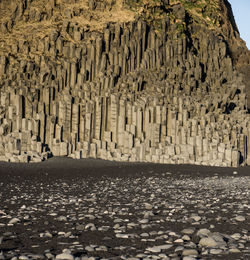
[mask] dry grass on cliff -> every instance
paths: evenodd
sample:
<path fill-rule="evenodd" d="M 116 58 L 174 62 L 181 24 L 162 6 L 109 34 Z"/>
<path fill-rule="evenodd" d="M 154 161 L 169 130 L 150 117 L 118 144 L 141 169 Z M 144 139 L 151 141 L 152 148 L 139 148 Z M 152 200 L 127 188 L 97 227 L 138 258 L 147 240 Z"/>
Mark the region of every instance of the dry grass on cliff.
<path fill-rule="evenodd" d="M 83 8 L 86 13 L 86 15 L 76 16 L 71 20 L 79 24 L 80 26 L 85 27 L 87 26 L 91 31 L 97 30 L 102 30 L 102 29 L 108 22 L 120 23 L 132 21 L 135 19 L 135 13 L 130 10 L 124 8 L 123 3 L 122 5 L 123 0 L 117 0 L 115 4 L 111 8 L 111 6 L 104 11 L 100 10 L 93 10 L 95 11 L 90 10 L 86 2 L 88 2 L 86 0 L 82 0 L 81 2 L 76 4 L 70 5 L 70 7 L 73 11 L 73 9 Z"/>
<path fill-rule="evenodd" d="M 15 21 L 15 25 L 11 32 L 3 34 L 0 33 L 0 49 L 4 49 L 10 43 L 16 40 L 24 39 L 25 40 L 40 39 L 50 34 L 50 30 L 59 29 L 64 21 L 67 20 L 77 24 L 84 29 L 87 29 L 93 31 L 99 31 L 103 29 L 108 22 L 120 23 L 132 21 L 135 19 L 135 12 L 124 8 L 123 0 L 118 0 L 113 4 L 111 6 L 111 0 L 106 0 L 107 6 L 106 11 L 98 10 L 90 10 L 88 3 L 88 0 L 81 0 L 76 3 L 72 3 L 71 1 L 57 0 L 57 5 L 54 9 L 52 19 L 41 21 L 24 21 L 24 19 Z M 50 1 L 44 0 L 40 0 L 38 1 L 34 1 L 26 11 L 26 14 L 33 10 L 42 13 L 51 11 Z M 3 9 L 1 11 L 2 14 L 7 14 L 0 17 L 0 22 L 1 22 L 8 18 L 7 11 L 10 13 L 11 5 L 5 4 Z M 68 12 L 74 17 L 70 19 L 67 15 Z M 81 9 L 81 15 L 73 15 L 79 11 Z"/>

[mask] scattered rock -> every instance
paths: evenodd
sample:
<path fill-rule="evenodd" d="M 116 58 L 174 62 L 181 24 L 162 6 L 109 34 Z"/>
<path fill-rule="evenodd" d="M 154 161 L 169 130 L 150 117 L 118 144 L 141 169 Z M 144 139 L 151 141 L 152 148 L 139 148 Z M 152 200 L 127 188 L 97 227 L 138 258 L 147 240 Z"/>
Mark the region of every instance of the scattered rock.
<path fill-rule="evenodd" d="M 21 221 L 20 220 L 19 218 L 12 218 L 9 222 L 9 224 L 16 224 Z"/>
<path fill-rule="evenodd" d="M 74 260 L 74 256 L 68 253 L 61 253 L 63 254 L 56 255 L 56 259 L 70 260 Z"/>
<path fill-rule="evenodd" d="M 218 243 L 211 237 L 204 237 L 199 241 L 199 245 L 201 246 L 208 247 L 217 247 L 218 245 Z"/>
<path fill-rule="evenodd" d="M 247 220 L 248 208 L 247 204 L 249 186 L 248 177 L 194 178 L 172 175 L 153 174 L 152 178 L 141 174 L 129 178 L 104 176 L 99 179 L 88 178 L 81 178 L 71 183 L 61 179 L 45 185 L 41 182 L 18 182 L 15 190 L 10 181 L 1 186 L 0 178 L 1 193 L 9 195 L 0 198 L 0 205 L 3 205 L 5 214 L 0 214 L 0 231 L 3 230 L 0 239 L 1 248 L 3 248 L 3 259 L 42 259 L 97 259 L 97 256 L 105 255 L 102 260 L 118 257 L 120 259 L 179 259 L 200 259 L 235 255 L 246 256 L 250 249 L 248 231 L 245 227 L 246 220 L 242 222 L 236 220 L 236 216 L 245 216 Z M 17 241 L 30 243 L 30 249 L 25 249 L 20 252 L 16 250 L 6 250 L 6 245 L 15 245 Z M 206 226 L 214 225 L 214 229 L 198 228 L 195 217 L 200 217 L 199 224 L 206 218 Z M 218 232 L 220 224 L 224 229 L 227 224 L 231 224 L 226 234 Z M 9 224 L 14 214 L 18 220 L 18 225 Z M 56 248 L 52 249 L 53 241 L 57 241 Z M 49 250 L 41 251 L 45 244 Z M 56 254 L 52 252 L 63 252 Z M 62 249 L 66 247 L 70 249 Z"/>
<path fill-rule="evenodd" d="M 243 216 L 239 216 L 241 215 L 235 217 L 236 222 L 237 221 L 239 222 L 243 222 L 247 219 Z"/>

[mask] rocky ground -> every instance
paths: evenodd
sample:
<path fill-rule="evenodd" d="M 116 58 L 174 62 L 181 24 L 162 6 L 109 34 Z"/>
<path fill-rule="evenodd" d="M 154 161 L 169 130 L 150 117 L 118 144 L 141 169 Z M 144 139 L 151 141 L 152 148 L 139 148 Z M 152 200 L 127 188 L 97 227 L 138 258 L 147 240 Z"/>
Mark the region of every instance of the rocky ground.
<path fill-rule="evenodd" d="M 187 260 L 196 259 L 250 259 L 250 232 L 249 228 L 250 212 L 250 168 L 224 168 L 193 166 L 182 166 L 151 164 L 135 164 L 117 163 L 98 160 L 78 160 L 53 158 L 43 163 L 33 164 L 14 164 L 0 163 L 0 259 L 131 259 L 183 259 Z"/>

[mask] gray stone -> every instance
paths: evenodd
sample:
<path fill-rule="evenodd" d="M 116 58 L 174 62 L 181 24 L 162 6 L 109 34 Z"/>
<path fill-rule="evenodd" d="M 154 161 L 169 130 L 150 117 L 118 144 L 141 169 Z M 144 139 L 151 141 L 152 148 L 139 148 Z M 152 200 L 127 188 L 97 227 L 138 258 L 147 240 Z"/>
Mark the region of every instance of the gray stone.
<path fill-rule="evenodd" d="M 149 247 L 145 249 L 148 251 L 154 253 L 159 253 L 163 250 L 167 250 L 173 247 L 173 245 L 158 245 L 160 246 Z"/>
<path fill-rule="evenodd" d="M 74 256 L 68 253 L 61 253 L 63 254 L 56 255 L 56 259 L 70 260 L 74 260 Z"/>
<path fill-rule="evenodd" d="M 198 229 L 197 236 L 201 238 L 203 237 L 207 237 L 211 235 L 211 231 L 207 229 L 200 229 L 199 231 Z"/>
<path fill-rule="evenodd" d="M 194 256 L 198 255 L 198 251 L 194 249 L 184 249 L 182 253 L 183 256 Z"/>
<path fill-rule="evenodd" d="M 235 217 L 236 222 L 237 221 L 239 222 L 243 222 L 247 219 L 243 216 L 239 216 L 241 215 Z"/>
<path fill-rule="evenodd" d="M 218 249 L 210 249 L 210 253 L 214 255 L 221 254 L 223 251 L 224 250 Z"/>
<path fill-rule="evenodd" d="M 188 229 L 184 229 L 180 232 L 187 235 L 192 235 L 195 231 L 195 230 L 191 228 L 186 228 Z M 197 233 L 197 235 L 198 235 L 198 234 Z"/>
<path fill-rule="evenodd" d="M 199 241 L 199 245 L 201 246 L 208 247 L 217 247 L 218 245 L 218 243 L 211 237 L 204 237 Z"/>
<path fill-rule="evenodd" d="M 19 218 L 12 218 L 9 222 L 9 224 L 16 224 L 21 221 L 20 220 Z"/>

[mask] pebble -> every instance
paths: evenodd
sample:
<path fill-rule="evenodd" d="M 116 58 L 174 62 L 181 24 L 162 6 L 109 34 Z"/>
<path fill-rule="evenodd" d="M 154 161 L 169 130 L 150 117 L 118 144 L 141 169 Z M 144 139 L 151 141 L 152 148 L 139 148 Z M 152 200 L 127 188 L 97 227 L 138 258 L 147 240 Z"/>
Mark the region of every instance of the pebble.
<path fill-rule="evenodd" d="M 192 219 L 197 222 L 201 220 L 201 217 L 199 216 L 192 216 Z"/>
<path fill-rule="evenodd" d="M 86 245 L 85 250 L 89 252 L 94 252 L 95 251 L 93 247 L 89 246 L 87 246 Z"/>
<path fill-rule="evenodd" d="M 250 186 L 248 177 L 231 176 L 227 177 L 223 176 L 195 178 L 181 175 L 176 178 L 175 173 L 149 177 L 142 174 L 128 178 L 124 177 L 111 177 L 103 176 L 98 179 L 91 179 L 79 178 L 69 183 L 62 180 L 45 183 L 34 182 L 30 183 L 20 182 L 14 184 L 10 182 L 1 187 L 1 192 L 9 193 L 8 197 L 0 198 L 0 203 L 3 207 L 0 212 L 0 244 L 3 249 L 0 259 L 53 259 L 95 260 L 120 259 L 140 260 L 159 259 L 171 260 L 214 259 L 219 255 L 228 256 L 231 260 L 234 254 L 238 254 L 247 259 L 250 253 L 250 237 L 246 225 L 249 214 L 249 190 Z M 29 241 L 31 245 L 29 250 L 18 246 L 13 250 L 7 249 L 19 243 Z M 220 226 L 225 228 L 225 234 L 218 231 Z M 56 247 L 52 242 L 57 241 Z M 47 246 L 46 250 L 41 249 Z"/>
<path fill-rule="evenodd" d="M 21 221 L 20 220 L 19 218 L 12 218 L 9 222 L 9 224 L 16 224 Z"/>
<path fill-rule="evenodd" d="M 85 227 L 86 230 L 88 230 L 88 229 L 92 231 L 96 231 L 97 230 L 95 225 L 92 223 L 88 223 Z"/>
<path fill-rule="evenodd" d="M 197 236 L 201 238 L 204 237 L 208 237 L 211 233 L 211 231 L 207 229 L 203 228 L 205 229 L 202 229 L 198 230 L 197 235 Z"/>
<path fill-rule="evenodd" d="M 63 253 L 58 255 L 57 254 L 56 259 L 71 260 L 74 260 L 74 256 L 68 253 Z"/>
<path fill-rule="evenodd" d="M 184 241 L 190 241 L 191 239 L 188 235 L 184 235 L 184 237 L 183 235 L 181 239 Z"/>
<path fill-rule="evenodd" d="M 219 249 L 212 249 L 211 248 L 210 253 L 214 255 L 220 254 L 224 251 L 223 250 Z"/>
<path fill-rule="evenodd" d="M 177 239 L 173 242 L 178 243 L 183 243 L 185 241 L 182 239 Z"/>
<path fill-rule="evenodd" d="M 149 219 L 142 219 L 138 221 L 140 222 L 138 223 L 145 224 L 149 223 Z"/>
<path fill-rule="evenodd" d="M 23 255 L 19 256 L 18 260 L 19 259 L 20 260 L 29 260 L 29 257 Z"/>
<path fill-rule="evenodd" d="M 199 241 L 199 245 L 205 247 L 217 247 L 218 245 L 218 243 L 211 237 L 204 237 Z"/>
<path fill-rule="evenodd" d="M 195 260 L 197 258 L 189 256 L 185 256 L 181 259 L 184 260 Z"/>
<path fill-rule="evenodd" d="M 145 209 L 150 210 L 152 210 L 153 206 L 151 204 L 147 203 L 145 203 Z"/>
<path fill-rule="evenodd" d="M 195 231 L 195 230 L 191 228 L 187 228 L 185 229 L 184 229 L 180 232 L 187 235 L 192 235 Z"/>
<path fill-rule="evenodd" d="M 184 256 L 188 256 L 193 255 L 191 256 L 198 255 L 198 251 L 194 249 L 185 249 L 184 251 L 183 249 L 182 255 Z"/>
<path fill-rule="evenodd" d="M 235 219 L 236 221 L 241 222 L 245 221 L 247 219 L 243 216 L 239 216 L 241 215 L 235 217 Z"/>
<path fill-rule="evenodd" d="M 240 250 L 236 248 L 229 249 L 229 252 L 232 253 L 240 253 L 241 251 Z"/>
<path fill-rule="evenodd" d="M 184 246 L 178 246 L 175 248 L 175 252 L 182 252 L 184 250 Z"/>

